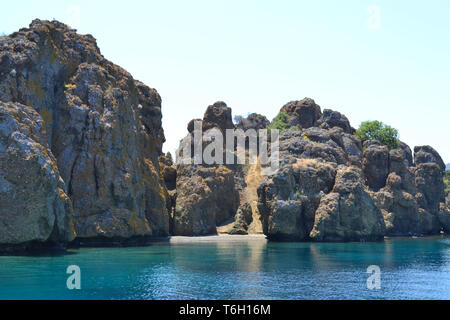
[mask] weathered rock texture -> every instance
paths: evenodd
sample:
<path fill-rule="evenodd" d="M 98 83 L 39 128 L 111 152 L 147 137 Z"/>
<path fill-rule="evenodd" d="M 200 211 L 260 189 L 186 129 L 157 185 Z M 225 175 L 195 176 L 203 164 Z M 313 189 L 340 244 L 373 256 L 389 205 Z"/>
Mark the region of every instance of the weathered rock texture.
<path fill-rule="evenodd" d="M 60 176 L 56 162 L 48 146 L 42 119 L 36 111 L 29 107 L 18 103 L 6 103 L 0 102 L 0 247 L 25 248 L 33 243 L 41 243 L 49 242 L 54 244 L 65 243 L 73 240 L 75 235 L 72 220 L 72 204 L 64 189 L 64 183 Z"/>
<path fill-rule="evenodd" d="M 169 231 L 169 216 L 166 207 L 167 193 L 160 175 L 158 159 L 164 138 L 161 122 L 161 99 L 156 91 L 133 79 L 131 75 L 102 56 L 92 35 L 78 35 L 75 31 L 58 22 L 34 20 L 28 29 L 23 29 L 7 37 L 0 38 L 0 101 L 25 105 L 37 111 L 42 119 L 43 138 L 49 149 L 47 154 L 56 160 L 55 164 L 62 178 L 59 187 L 70 199 L 73 207 L 73 216 L 76 233 L 79 238 L 127 238 L 135 236 L 166 235 Z M 21 168 L 26 176 L 30 170 L 25 166 Z M 25 184 L 27 180 L 21 179 L 16 183 Z"/>
<path fill-rule="evenodd" d="M 322 110 L 311 98 L 289 102 L 279 110 L 286 114 L 286 130 L 280 133 L 280 164 L 278 172 L 263 177 L 261 164 L 222 164 L 213 161 L 173 163 L 171 156 L 162 154 L 162 145 L 165 139 L 161 123 L 161 98 L 156 91 L 133 79 L 131 75 L 102 56 L 92 35 L 80 35 L 60 22 L 34 20 L 30 26 L 0 40 L 0 249 L 26 247 L 35 244 L 59 244 L 71 241 L 76 236 L 82 240 L 123 240 L 173 234 L 194 236 L 222 232 L 233 234 L 264 233 L 273 240 L 355 241 L 378 240 L 384 236 L 437 234 L 442 230 L 449 232 L 449 211 L 445 201 L 443 178 L 445 165 L 438 153 L 430 146 L 415 147 L 414 152 L 403 142 L 398 149 L 390 150 L 377 141 L 366 141 L 363 146 L 345 115 L 329 109 Z M 188 125 L 188 149 L 192 151 L 200 145 L 205 150 L 213 141 L 225 145 L 226 139 L 220 140 L 214 133 L 225 133 L 226 129 L 260 130 L 271 124 L 263 115 L 252 114 L 233 125 L 231 108 L 221 101 L 208 107 L 202 120 L 192 120 Z M 236 148 L 213 156 L 237 156 L 240 151 Z M 211 135 L 193 139 L 200 128 Z M 243 151 L 248 155 L 247 145 Z"/>
<path fill-rule="evenodd" d="M 276 238 L 283 237 L 305 240 L 309 239 L 323 241 L 369 240 L 380 239 L 384 235 L 394 236 L 439 234 L 443 226 L 444 215 L 442 211 L 438 217 L 440 203 L 444 202 L 443 191 L 443 174 L 445 167 L 439 155 L 433 148 L 426 146 L 415 148 L 415 159 L 413 163 L 411 150 L 403 141 L 398 149 L 390 150 L 377 141 L 366 141 L 362 147 L 359 139 L 352 135 L 354 131 L 345 116 L 330 110 L 324 110 L 323 115 L 315 103 L 310 98 L 297 102 L 291 102 L 280 110 L 288 113 L 288 122 L 304 129 L 300 131 L 288 130 L 280 135 L 281 169 L 274 177 L 269 177 L 259 186 L 260 211 L 264 212 L 267 236 Z M 295 167 L 305 168 L 313 160 L 316 170 L 323 169 L 326 163 L 331 169 L 326 176 L 334 178 L 326 180 L 316 176 L 315 172 L 310 170 L 314 182 L 305 188 L 306 177 L 298 174 Z M 295 117 L 304 117 L 303 121 Z M 379 219 L 384 216 L 384 223 Z M 344 187 L 350 184 L 353 188 Z"/>
<path fill-rule="evenodd" d="M 226 222 L 229 218 L 234 216 L 239 205 L 238 194 L 234 185 L 233 172 L 224 166 L 206 167 L 198 165 L 194 166 L 184 165 L 179 165 L 177 173 L 177 196 L 174 217 L 174 224 L 173 231 L 174 235 L 198 236 L 217 233 L 216 226 Z"/>
<path fill-rule="evenodd" d="M 316 212 L 314 227 L 310 234 L 312 239 L 322 241 L 343 241 L 382 240 L 385 234 L 385 225 L 381 211 L 375 205 L 369 195 L 364 189 L 362 182 L 360 169 L 354 167 L 340 166 L 338 170 L 333 191 L 321 199 L 319 206 Z"/>
<path fill-rule="evenodd" d="M 291 129 L 280 132 L 280 169 L 270 176 L 254 175 L 259 166 L 237 165 L 226 165 L 230 171 L 221 188 L 215 183 L 212 188 L 200 178 L 206 173 L 217 177 L 216 170 L 204 164 L 177 167 L 177 197 L 174 216 L 175 234 L 197 235 L 219 231 L 234 234 L 245 234 L 255 231 L 250 226 L 259 223 L 259 227 L 271 240 L 318 241 L 366 241 L 381 240 L 384 236 L 423 235 L 437 234 L 443 229 L 448 231 L 446 211 L 442 209 L 443 195 L 443 163 L 438 153 L 429 146 L 415 147 L 414 162 L 412 150 L 402 141 L 399 148 L 391 150 L 377 141 L 365 141 L 364 146 L 356 136 L 347 118 L 339 112 L 328 109 L 323 110 L 310 98 L 299 101 L 291 101 L 279 110 L 285 113 L 287 126 Z M 205 130 L 215 128 L 222 132 L 233 127 L 231 120 L 231 109 L 221 101 L 207 108 L 203 120 L 192 120 L 187 128 L 192 139 L 194 132 L 194 121 L 202 121 L 197 127 Z M 264 116 L 252 114 L 247 118 L 238 117 L 236 129 L 261 129 L 268 125 Z M 227 224 L 219 227 L 216 202 L 221 203 L 226 214 L 221 221 Z M 238 192 L 238 200 L 229 202 L 229 194 L 235 200 Z M 200 141 L 203 147 L 207 145 L 207 141 Z"/>
<path fill-rule="evenodd" d="M 235 126 L 239 129 L 245 130 L 254 129 L 254 130 L 265 129 L 270 123 L 270 122 L 265 116 L 255 113 L 251 113 L 248 117 L 240 119 L 240 121 Z"/>
<path fill-rule="evenodd" d="M 203 161 L 198 164 L 190 163 L 178 163 L 176 175 L 176 202 L 173 215 L 173 235 L 196 236 L 217 233 L 217 226 L 226 223 L 229 219 L 234 217 L 239 206 L 239 194 L 235 184 L 234 171 L 224 165 L 213 163 L 208 164 Z M 202 120 L 194 119 L 188 125 L 189 134 L 183 141 L 191 151 L 191 155 L 194 155 L 195 134 L 199 134 L 202 150 L 211 143 L 202 133 L 218 131 L 225 136 L 225 130 L 234 128 L 231 116 L 231 110 L 224 102 L 218 102 L 208 107 Z M 195 121 L 199 121 L 198 126 L 201 130 L 195 132 Z M 176 157 L 184 156 L 180 150 Z M 226 142 L 224 139 L 221 148 Z M 223 152 L 219 155 L 224 157 Z"/>

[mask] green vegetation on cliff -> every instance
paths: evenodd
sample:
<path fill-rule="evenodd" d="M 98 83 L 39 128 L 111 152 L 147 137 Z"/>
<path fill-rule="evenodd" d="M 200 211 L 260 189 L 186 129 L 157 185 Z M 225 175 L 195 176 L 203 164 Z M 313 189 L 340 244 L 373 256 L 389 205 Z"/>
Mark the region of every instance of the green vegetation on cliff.
<path fill-rule="evenodd" d="M 367 140 L 377 140 L 388 147 L 390 149 L 394 149 L 400 146 L 398 130 L 394 128 L 379 121 L 375 120 L 376 121 L 368 121 L 362 122 L 359 128 L 356 132 L 355 135 L 363 142 Z"/>
<path fill-rule="evenodd" d="M 270 130 L 272 129 L 276 129 L 280 131 L 289 130 L 287 129 L 297 130 L 301 130 L 296 126 L 290 126 L 287 122 L 287 118 L 288 116 L 286 112 L 282 111 L 273 119 L 273 120 L 271 124 L 266 128 Z"/>
<path fill-rule="evenodd" d="M 448 195 L 450 192 L 450 170 L 446 170 L 444 178 L 445 190 L 445 195 Z"/>

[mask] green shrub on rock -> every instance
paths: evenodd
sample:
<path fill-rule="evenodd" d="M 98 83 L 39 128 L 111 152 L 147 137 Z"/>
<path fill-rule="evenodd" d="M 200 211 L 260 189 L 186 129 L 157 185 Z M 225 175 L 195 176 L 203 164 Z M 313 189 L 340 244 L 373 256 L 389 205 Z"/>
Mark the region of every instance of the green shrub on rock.
<path fill-rule="evenodd" d="M 355 135 L 363 142 L 367 140 L 377 140 L 381 143 L 385 145 L 390 149 L 394 149 L 400 146 L 398 130 L 394 128 L 379 121 L 375 120 L 376 121 L 368 121 L 362 122 L 359 128 L 356 132 Z"/>
<path fill-rule="evenodd" d="M 272 121 L 272 123 L 267 126 L 267 130 L 276 129 L 282 131 L 288 130 L 301 131 L 299 127 L 297 126 L 290 126 L 287 122 L 287 113 L 283 111 L 281 111 Z"/>
<path fill-rule="evenodd" d="M 280 112 L 273 120 L 271 124 L 266 128 L 269 129 L 276 129 L 281 131 L 289 129 L 289 126 L 287 122 L 287 113 L 285 112 Z"/>

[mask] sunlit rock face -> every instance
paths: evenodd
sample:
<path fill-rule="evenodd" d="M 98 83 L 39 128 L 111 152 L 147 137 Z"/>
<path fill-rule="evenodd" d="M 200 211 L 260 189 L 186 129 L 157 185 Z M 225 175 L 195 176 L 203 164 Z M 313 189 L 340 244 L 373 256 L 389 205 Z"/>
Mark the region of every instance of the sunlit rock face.
<path fill-rule="evenodd" d="M 356 136 L 346 117 L 338 112 L 326 109 L 322 112 L 319 106 L 312 99 L 306 98 L 300 101 L 289 102 L 280 111 L 285 112 L 288 124 L 295 127 L 280 133 L 280 169 L 276 174 L 263 178 L 258 188 L 258 206 L 263 219 L 264 231 L 271 239 L 312 241 L 356 241 L 379 240 L 386 236 L 419 236 L 439 234 L 441 230 L 448 232 L 448 218 L 444 203 L 443 184 L 444 163 L 439 155 L 431 146 L 415 147 L 414 162 L 411 149 L 401 141 L 399 148 L 391 150 L 377 141 L 367 141 L 363 144 Z"/>
<path fill-rule="evenodd" d="M 136 236 L 167 235 L 169 231 L 169 217 L 166 205 L 167 191 L 160 176 L 158 158 L 161 153 L 164 135 L 161 123 L 161 99 L 157 91 L 134 79 L 129 73 L 105 59 L 101 54 L 94 38 L 90 35 L 80 35 L 60 22 L 34 20 L 29 27 L 6 37 L 0 37 L 0 101 L 24 105 L 36 110 L 42 120 L 43 138 L 55 162 L 62 180 L 60 187 L 73 206 L 73 221 L 78 238 L 128 238 Z"/>
<path fill-rule="evenodd" d="M 230 165 L 225 166 L 229 171 L 225 172 L 223 167 L 207 165 L 177 165 L 176 197 L 174 204 L 174 234 L 197 235 L 219 232 L 245 234 L 255 231 L 249 225 L 258 221 L 259 230 L 275 241 L 380 241 L 386 236 L 420 236 L 437 234 L 448 229 L 446 216 L 441 208 L 443 204 L 443 163 L 438 153 L 430 146 L 416 147 L 414 157 L 410 147 L 401 141 L 398 148 L 392 150 L 375 140 L 361 142 L 345 115 L 329 109 L 322 110 L 311 98 L 289 102 L 280 109 L 283 114 L 286 129 L 281 131 L 279 137 L 279 170 L 267 176 L 255 175 L 255 167 Z M 203 119 L 192 120 L 188 125 L 189 137 L 193 138 L 197 130 L 217 129 L 221 132 L 233 128 L 231 110 L 224 102 L 217 102 L 208 108 Z M 263 115 L 251 114 L 246 118 L 237 117 L 236 129 L 262 129 L 270 124 Z M 224 218 L 218 220 L 219 212 L 226 213 Z M 207 146 L 208 142 L 201 140 L 202 147 Z M 221 178 L 222 184 L 212 183 Z M 190 150 L 195 150 L 191 140 Z M 220 226 L 225 220 L 228 225 Z M 195 121 L 199 122 L 195 130 Z"/>
<path fill-rule="evenodd" d="M 11 249 L 26 249 L 32 242 L 41 243 L 47 242 L 56 245 L 66 243 L 74 239 L 75 234 L 72 221 L 72 204 L 64 189 L 64 183 L 60 176 L 56 161 L 48 146 L 42 119 L 36 111 L 30 107 L 17 103 L 0 103 L 0 251 Z"/>
<path fill-rule="evenodd" d="M 34 20 L 30 26 L 0 40 L 0 250 L 46 244 L 60 245 L 72 241 L 75 237 L 81 241 L 114 241 L 170 235 L 201 235 L 219 233 L 242 234 L 263 233 L 273 240 L 318 241 L 359 241 L 378 240 L 385 236 L 431 235 L 449 231 L 448 205 L 445 200 L 443 180 L 445 166 L 437 151 L 429 146 L 415 147 L 414 152 L 402 141 L 398 149 L 390 150 L 377 141 L 367 141 L 363 144 L 354 134 L 355 130 L 345 115 L 330 109 L 323 109 L 311 98 L 288 102 L 279 110 L 285 114 L 286 128 L 279 135 L 279 170 L 264 177 L 261 164 L 174 164 L 170 156 L 161 154 L 165 138 L 162 127 L 161 98 L 157 91 L 136 80 L 128 72 L 103 58 L 92 35 L 80 35 L 61 22 Z M 219 101 L 208 107 L 198 126 L 192 120 L 188 125 L 188 137 L 193 137 L 197 131 L 216 130 L 224 134 L 227 129 L 260 130 L 272 124 L 263 115 L 251 114 L 234 125 L 231 108 Z M 201 138 L 200 144 L 205 148 L 211 142 Z M 229 151 L 236 157 L 236 149 Z"/>

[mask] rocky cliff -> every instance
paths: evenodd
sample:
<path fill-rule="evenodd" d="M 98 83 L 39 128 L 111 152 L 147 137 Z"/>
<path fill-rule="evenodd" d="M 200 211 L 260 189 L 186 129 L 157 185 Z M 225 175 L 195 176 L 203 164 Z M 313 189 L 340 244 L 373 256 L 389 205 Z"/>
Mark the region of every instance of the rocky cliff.
<path fill-rule="evenodd" d="M 80 35 L 60 22 L 34 20 L 29 27 L 5 37 L 0 37 L 0 108 L 1 115 L 0 166 L 0 245 L 5 246 L 19 243 L 55 241 L 70 241 L 74 236 L 74 230 L 79 239 L 127 239 L 138 236 L 168 235 L 169 231 L 169 216 L 166 206 L 168 193 L 160 175 L 158 158 L 161 153 L 164 136 L 161 124 L 161 99 L 158 93 L 135 79 L 127 72 L 104 58 L 91 35 Z"/>
<path fill-rule="evenodd" d="M 136 80 L 127 72 L 104 58 L 91 35 L 80 35 L 65 25 L 55 21 L 34 20 L 29 27 L 0 39 L 0 251 L 19 250 L 45 246 L 63 246 L 75 239 L 79 243 L 138 240 L 156 236 L 179 235 L 195 236 L 218 233 L 241 234 L 263 233 L 273 240 L 318 241 L 364 241 L 379 240 L 386 236 L 432 235 L 450 231 L 449 199 L 445 200 L 443 179 L 445 166 L 439 154 L 430 146 L 415 147 L 414 152 L 403 142 L 393 151 L 378 141 L 360 141 L 346 116 L 336 111 L 322 108 L 309 98 L 288 103 L 279 110 L 283 123 L 279 138 L 279 170 L 266 176 L 258 154 L 256 163 L 221 164 L 216 161 L 189 161 L 175 164 L 171 156 L 162 154 L 162 145 L 165 139 L 162 127 L 161 98 L 157 91 Z M 224 134 L 227 129 L 240 129 L 232 139 L 246 139 L 243 131 L 276 127 L 265 116 L 254 113 L 233 123 L 232 110 L 223 102 L 217 102 L 207 108 L 203 118 L 192 120 L 187 126 L 187 135 L 180 145 L 191 151 L 200 146 L 207 149 L 212 142 L 226 146 L 226 139 L 219 139 L 213 132 Z M 236 148 L 211 156 L 237 159 L 241 153 L 250 156 L 248 142 L 243 150 Z M 199 133 L 211 132 L 197 141 L 193 138 Z"/>
<path fill-rule="evenodd" d="M 439 154 L 430 146 L 415 147 L 414 152 L 402 141 L 398 148 L 392 150 L 375 140 L 362 142 L 354 135 L 355 131 L 344 114 L 328 109 L 323 110 L 312 99 L 306 98 L 300 101 L 289 102 L 280 109 L 284 123 L 279 137 L 280 167 L 277 172 L 268 176 L 254 175 L 258 165 L 227 165 L 227 178 L 221 177 L 222 168 L 204 163 L 172 166 L 178 172 L 176 192 L 183 195 L 177 199 L 174 209 L 174 226 L 193 220 L 208 228 L 192 230 L 175 228 L 174 234 L 197 235 L 219 232 L 242 234 L 264 232 L 271 240 L 322 241 L 362 241 L 379 240 L 386 236 L 420 236 L 437 234 L 448 229 L 449 213 L 445 206 L 443 179 L 445 166 Z M 230 108 L 221 102 L 207 108 L 204 118 L 191 121 L 188 126 L 189 135 L 193 138 L 195 121 L 200 121 L 204 131 L 215 127 L 222 131 L 226 129 L 259 129 L 271 127 L 264 116 L 252 114 L 247 118 L 238 117 L 238 123 L 233 126 Z M 220 188 L 207 187 L 204 171 L 223 181 Z M 228 213 L 224 219 L 216 219 L 217 213 L 205 209 L 209 201 L 222 206 L 219 211 Z M 253 223 L 258 223 L 259 228 L 248 228 Z M 229 201 L 231 196 L 234 200 L 237 192 L 238 201 Z M 207 146 L 208 141 L 201 141 L 202 146 Z M 199 209 L 204 215 L 197 214 Z"/>

